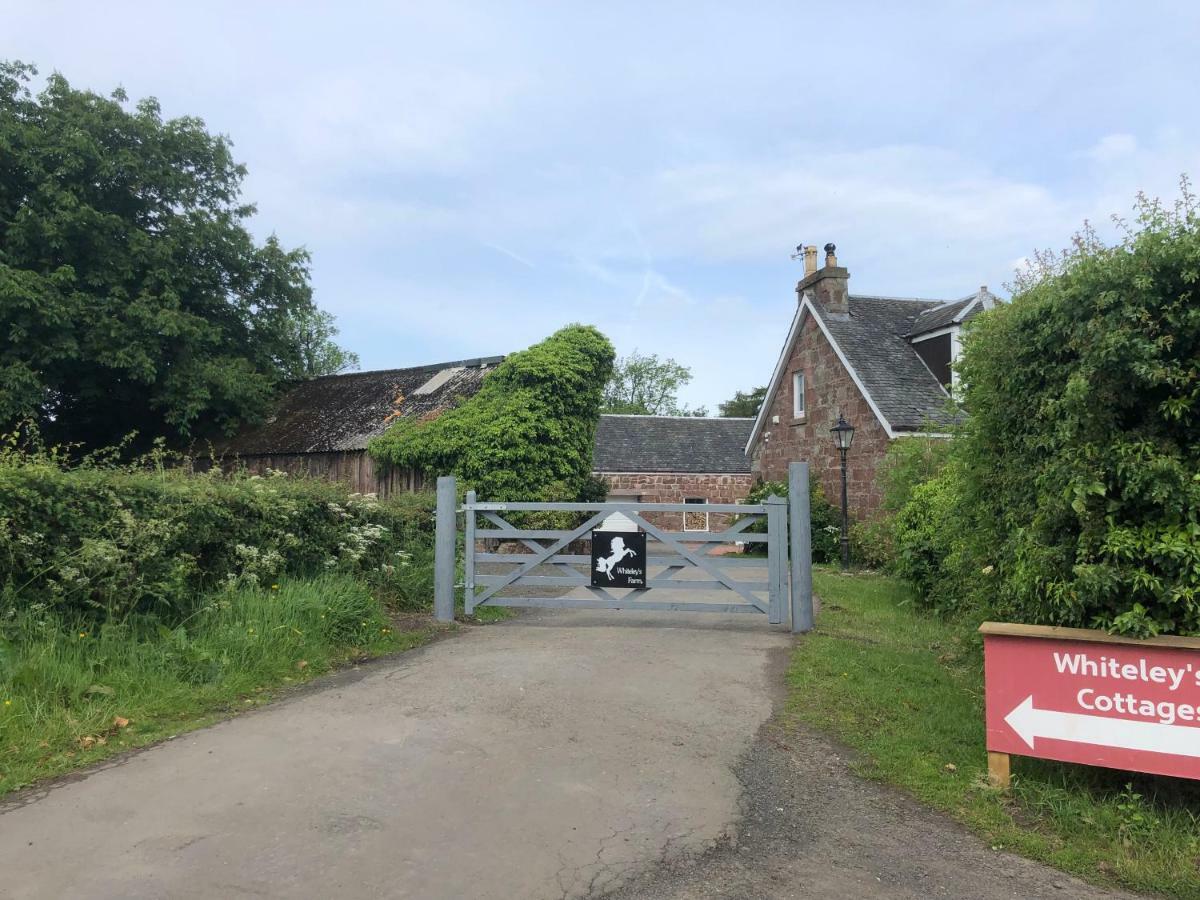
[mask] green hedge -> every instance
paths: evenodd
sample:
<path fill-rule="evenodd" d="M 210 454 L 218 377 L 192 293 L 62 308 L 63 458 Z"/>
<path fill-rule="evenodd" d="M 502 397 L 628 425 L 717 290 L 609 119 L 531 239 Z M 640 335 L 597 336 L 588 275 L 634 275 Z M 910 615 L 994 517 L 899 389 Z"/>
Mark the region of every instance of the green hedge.
<path fill-rule="evenodd" d="M 432 545 L 433 513 L 430 497 L 419 495 L 384 504 L 371 497 L 352 494 L 340 485 L 302 478 L 188 473 L 181 469 L 146 469 L 97 465 L 71 468 L 50 456 L 27 457 L 10 451 L 0 455 L 0 616 L 29 608 L 74 615 L 87 614 L 106 620 L 122 620 L 135 613 L 155 613 L 167 619 L 185 614 L 205 592 L 230 584 L 265 584 L 281 575 L 339 571 L 355 572 L 406 603 L 424 602 L 427 594 L 427 565 Z"/>

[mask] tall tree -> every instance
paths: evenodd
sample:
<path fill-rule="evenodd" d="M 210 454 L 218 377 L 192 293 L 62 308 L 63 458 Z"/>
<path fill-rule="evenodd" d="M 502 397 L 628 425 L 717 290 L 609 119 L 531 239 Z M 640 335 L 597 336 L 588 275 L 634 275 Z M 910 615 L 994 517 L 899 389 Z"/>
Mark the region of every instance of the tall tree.
<path fill-rule="evenodd" d="M 290 323 L 292 337 L 298 353 L 298 367 L 288 373 L 291 378 L 307 378 L 324 375 L 336 374 L 357 369 L 360 361 L 357 354 L 340 347 L 334 340 L 338 332 L 333 315 L 325 310 L 313 309 L 293 316 Z"/>
<path fill-rule="evenodd" d="M 728 401 L 719 404 L 719 414 L 723 417 L 744 417 L 751 418 L 757 416 L 767 393 L 767 386 L 761 386 L 746 392 L 740 390 Z"/>
<path fill-rule="evenodd" d="M 692 380 L 691 369 L 670 358 L 662 360 L 655 354 L 642 354 L 635 349 L 629 356 L 618 358 L 613 367 L 612 375 L 605 387 L 602 411 L 608 413 L 655 415 L 706 415 L 705 409 L 691 410 L 678 403 L 678 391 Z"/>
<path fill-rule="evenodd" d="M 297 340 L 298 322 L 314 316 L 306 251 L 284 249 L 273 236 L 259 245 L 244 226 L 255 207 L 242 201 L 240 190 L 245 168 L 233 160 L 227 137 L 209 134 L 199 118 L 164 119 L 154 98 L 130 105 L 123 90 L 106 97 L 73 88 L 56 73 L 35 96 L 28 87 L 37 70 L 21 63 L 0 63 L 0 428 L 24 419 L 35 419 L 49 438 L 103 446 L 136 429 L 145 440 L 160 434 L 182 442 L 207 428 L 228 430 L 263 414 L 279 381 L 305 368 L 305 351 Z"/>

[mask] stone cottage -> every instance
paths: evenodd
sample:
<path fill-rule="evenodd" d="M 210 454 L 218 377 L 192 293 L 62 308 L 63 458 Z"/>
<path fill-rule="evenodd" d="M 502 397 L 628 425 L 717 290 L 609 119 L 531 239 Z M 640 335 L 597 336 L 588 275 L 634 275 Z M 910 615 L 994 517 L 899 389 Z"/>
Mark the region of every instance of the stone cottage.
<path fill-rule="evenodd" d="M 835 245 L 827 243 L 824 267 L 817 269 L 817 247 L 804 247 L 805 275 L 796 288 L 798 305 L 745 448 L 754 474 L 767 480 L 784 479 L 789 461 L 808 460 L 830 500 L 840 498 L 840 458 L 829 431 L 841 414 L 856 429 L 848 458 L 848 505 L 855 518 L 869 517 L 879 510 L 883 498 L 875 473 L 891 441 L 922 433 L 945 436 L 945 426 L 955 415 L 949 402 L 963 323 L 999 301 L 984 287 L 974 294 L 952 301 L 856 295 L 849 294 L 849 270 L 838 265 Z"/>
<path fill-rule="evenodd" d="M 593 470 L 609 484 L 609 500 L 663 503 L 735 503 L 744 500 L 755 480 L 744 449 L 754 420 L 746 418 L 714 418 L 601 414 L 596 431 Z M 685 531 L 721 530 L 731 518 L 723 515 L 659 513 L 656 524 Z"/>

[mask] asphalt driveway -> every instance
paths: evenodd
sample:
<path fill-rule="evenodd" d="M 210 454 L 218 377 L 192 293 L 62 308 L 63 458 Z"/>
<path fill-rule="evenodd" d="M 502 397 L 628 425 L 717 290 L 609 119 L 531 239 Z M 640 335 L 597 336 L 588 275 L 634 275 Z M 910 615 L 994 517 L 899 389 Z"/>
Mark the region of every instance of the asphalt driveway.
<path fill-rule="evenodd" d="M 1031 863 L 993 852 L 947 821 L 849 773 L 834 748 L 814 736 L 781 737 L 767 724 L 782 695 L 783 673 L 793 638 L 753 615 L 557 611 L 531 613 L 328 679 L 288 700 L 144 751 L 78 778 L 0 802 L 0 895 L 7 898 L 296 897 L 510 898 L 647 897 L 1096 897 L 1099 892 Z"/>

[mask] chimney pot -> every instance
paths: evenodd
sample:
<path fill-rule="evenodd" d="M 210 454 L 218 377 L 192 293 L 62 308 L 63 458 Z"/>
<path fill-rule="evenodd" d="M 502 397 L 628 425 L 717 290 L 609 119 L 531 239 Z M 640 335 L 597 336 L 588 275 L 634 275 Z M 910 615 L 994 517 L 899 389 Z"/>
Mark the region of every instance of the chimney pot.
<path fill-rule="evenodd" d="M 817 247 L 814 245 L 808 245 L 803 247 L 804 266 L 804 273 L 805 277 L 814 274 L 817 270 Z"/>
<path fill-rule="evenodd" d="M 825 245 L 824 248 L 826 254 L 825 261 L 825 265 L 828 267 L 837 267 L 836 248 L 834 243 L 830 242 Z"/>

